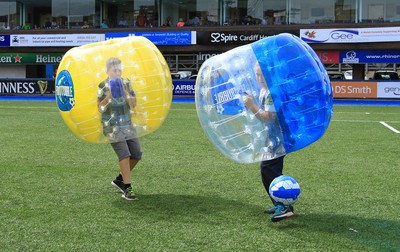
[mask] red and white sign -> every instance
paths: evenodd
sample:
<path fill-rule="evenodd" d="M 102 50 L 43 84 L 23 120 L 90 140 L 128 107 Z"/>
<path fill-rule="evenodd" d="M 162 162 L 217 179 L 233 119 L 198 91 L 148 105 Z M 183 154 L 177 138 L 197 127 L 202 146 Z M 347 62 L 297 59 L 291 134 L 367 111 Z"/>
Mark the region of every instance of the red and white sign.
<path fill-rule="evenodd" d="M 340 51 L 322 51 L 318 50 L 316 52 L 319 58 L 323 64 L 336 64 L 340 63 Z"/>

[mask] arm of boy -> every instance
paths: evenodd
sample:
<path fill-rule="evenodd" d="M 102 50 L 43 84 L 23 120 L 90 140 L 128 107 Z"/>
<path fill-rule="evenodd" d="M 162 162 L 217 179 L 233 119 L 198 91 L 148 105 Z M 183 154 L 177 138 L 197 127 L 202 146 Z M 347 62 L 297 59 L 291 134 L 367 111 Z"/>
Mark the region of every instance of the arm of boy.
<path fill-rule="evenodd" d="M 129 105 L 131 109 L 135 108 L 137 103 L 136 102 L 136 97 L 135 93 L 132 88 L 130 80 L 128 79 L 124 89 L 124 93 L 125 97 L 128 102 Z"/>
<path fill-rule="evenodd" d="M 100 113 L 102 113 L 106 110 L 108 106 L 111 102 L 111 96 L 110 92 L 99 102 L 98 103 L 98 109 Z"/>
<path fill-rule="evenodd" d="M 249 95 L 247 93 L 244 99 L 244 105 L 260 120 L 264 122 L 268 122 L 274 120 L 276 116 L 276 113 L 272 112 L 266 111 L 262 109 L 255 104 L 253 98 Z"/>
<path fill-rule="evenodd" d="M 135 108 L 136 106 L 136 97 L 134 93 L 133 94 L 131 93 L 126 92 L 125 95 L 126 98 L 128 102 L 131 109 Z"/>

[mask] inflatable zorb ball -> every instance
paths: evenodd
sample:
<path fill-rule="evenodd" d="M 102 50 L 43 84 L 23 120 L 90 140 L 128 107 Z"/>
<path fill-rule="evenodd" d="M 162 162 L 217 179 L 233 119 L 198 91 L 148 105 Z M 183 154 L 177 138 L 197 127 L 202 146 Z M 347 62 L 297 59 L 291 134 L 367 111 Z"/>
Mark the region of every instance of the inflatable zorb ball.
<path fill-rule="evenodd" d="M 295 203 L 300 195 L 301 189 L 300 191 L 300 186 L 296 180 L 292 177 L 287 175 L 281 175 L 273 180 L 270 185 L 269 190 L 269 194 L 274 201 L 280 204 L 285 205 L 291 205 Z"/>
<path fill-rule="evenodd" d="M 73 48 L 65 54 L 58 68 L 55 91 L 57 105 L 64 121 L 72 132 L 80 138 L 86 141 L 95 143 L 114 142 L 150 134 L 160 127 L 164 121 L 169 111 L 172 99 L 172 81 L 168 65 L 157 47 L 148 38 L 131 36 L 131 37 L 114 39 Z M 135 106 L 131 105 L 128 99 L 133 97 L 137 100 Z M 104 104 L 100 102 L 104 99 Z"/>
<path fill-rule="evenodd" d="M 320 139 L 328 127 L 333 112 L 332 90 L 327 72 L 315 52 L 304 42 L 294 35 L 288 34 L 275 35 L 247 45 L 241 46 L 211 58 L 204 62 L 199 71 L 196 82 L 195 95 L 196 109 L 201 124 L 212 143 L 225 155 L 236 162 L 245 163 L 250 163 L 273 159 L 301 149 Z M 244 104 L 249 96 L 260 110 L 255 113 L 249 110 Z M 262 121 L 257 114 L 267 110 L 273 115 L 269 121 Z"/>

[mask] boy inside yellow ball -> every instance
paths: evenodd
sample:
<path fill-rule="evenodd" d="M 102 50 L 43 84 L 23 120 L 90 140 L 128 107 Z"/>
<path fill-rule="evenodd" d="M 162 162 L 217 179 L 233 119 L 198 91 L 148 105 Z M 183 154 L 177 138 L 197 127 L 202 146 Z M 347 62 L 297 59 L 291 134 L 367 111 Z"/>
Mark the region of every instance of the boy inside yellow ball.
<path fill-rule="evenodd" d="M 130 80 L 126 78 L 122 78 L 122 63 L 119 58 L 111 57 L 106 62 L 106 72 L 109 77 L 98 85 L 98 108 L 101 115 L 101 119 L 104 135 L 107 137 L 119 160 L 120 174 L 110 183 L 122 192 L 122 197 L 127 200 L 136 200 L 137 198 L 134 194 L 131 184 L 131 172 L 141 158 L 142 151 L 136 131 L 132 124 L 131 118 L 133 110 L 136 105 L 136 96 L 132 88 Z"/>

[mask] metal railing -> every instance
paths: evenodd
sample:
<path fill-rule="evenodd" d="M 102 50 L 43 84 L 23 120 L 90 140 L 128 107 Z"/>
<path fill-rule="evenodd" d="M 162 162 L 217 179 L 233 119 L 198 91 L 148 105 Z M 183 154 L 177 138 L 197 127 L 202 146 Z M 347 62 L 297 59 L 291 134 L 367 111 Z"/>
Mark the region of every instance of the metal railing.
<path fill-rule="evenodd" d="M 165 54 L 164 56 L 165 60 L 166 60 L 171 72 L 185 71 L 189 71 L 196 72 L 196 74 L 199 69 L 201 64 L 199 63 L 198 59 L 197 54 Z"/>

